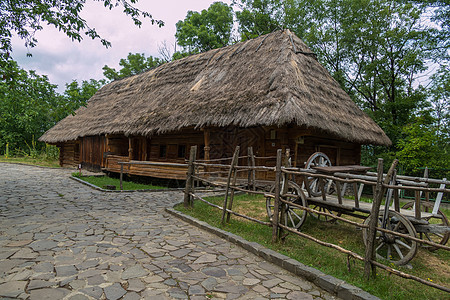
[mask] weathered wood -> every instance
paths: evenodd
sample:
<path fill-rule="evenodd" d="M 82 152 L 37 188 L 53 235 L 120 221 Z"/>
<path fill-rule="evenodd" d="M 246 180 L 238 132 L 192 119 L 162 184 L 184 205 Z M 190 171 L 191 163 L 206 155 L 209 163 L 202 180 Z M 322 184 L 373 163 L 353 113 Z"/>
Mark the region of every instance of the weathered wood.
<path fill-rule="evenodd" d="M 281 193 L 285 195 L 288 191 L 289 185 L 289 178 L 287 174 L 285 173 L 281 173 L 282 179 L 282 184 L 283 182 Z M 285 151 L 284 162 L 284 167 L 287 168 L 291 167 L 290 154 L 290 150 L 288 147 Z M 285 220 L 285 216 L 287 208 L 286 204 L 281 202 L 281 196 L 280 199 L 280 208 L 281 206 L 280 219 L 278 219 L 282 221 Z M 280 239 L 284 242 L 285 237 L 284 230 L 280 227 L 278 231 L 278 238 Z"/>
<path fill-rule="evenodd" d="M 210 130 L 207 128 L 206 128 L 203 130 L 204 134 L 204 160 L 209 161 L 210 159 L 210 149 L 211 151 L 210 144 Z"/>
<path fill-rule="evenodd" d="M 394 190 L 394 209 L 396 212 L 400 212 L 400 206 L 399 191 L 401 190 Z M 393 175 L 392 181 L 395 185 L 397 181 L 397 172 L 396 169 Z"/>
<path fill-rule="evenodd" d="M 272 218 L 272 242 L 274 243 L 278 241 L 278 237 L 279 217 L 280 193 L 281 189 L 281 177 L 282 173 L 281 170 L 282 154 L 282 150 L 278 148 L 277 153 L 276 165 L 275 174 L 275 188 L 274 193 L 275 191 L 274 206 L 274 212 Z"/>
<path fill-rule="evenodd" d="M 375 191 L 371 214 L 373 217 L 370 219 L 368 231 L 364 262 L 365 262 L 364 273 L 366 279 L 376 275 L 376 271 L 374 265 L 370 262 L 375 259 L 375 240 L 376 230 L 381 201 L 383 193 L 382 194 L 383 186 L 382 188 L 383 170 L 383 159 L 378 159 L 377 175 L 377 183 Z"/>
<path fill-rule="evenodd" d="M 224 200 L 222 216 L 221 223 L 222 221 L 222 225 L 225 225 L 225 218 L 227 205 L 229 192 L 230 188 L 231 179 L 233 174 L 236 163 L 237 164 L 239 153 L 239 146 L 237 146 L 234 153 L 229 170 L 227 180 L 226 190 Z"/>
<path fill-rule="evenodd" d="M 357 208 L 359 208 L 359 195 L 357 185 L 357 183 L 353 183 L 353 186 L 355 206 Z"/>
<path fill-rule="evenodd" d="M 405 180 L 418 183 L 431 183 L 442 184 L 450 185 L 450 181 L 446 179 L 436 179 L 430 178 L 416 177 L 401 175 L 397 175 L 397 179 L 400 180 Z M 367 172 L 368 175 L 376 175 L 376 173 L 371 172 Z M 425 186 L 427 185 L 423 185 L 421 186 Z"/>
<path fill-rule="evenodd" d="M 421 208 L 420 197 L 420 193 L 419 191 L 415 191 L 415 202 L 414 206 L 415 212 L 415 218 L 417 219 L 421 219 Z"/>
<path fill-rule="evenodd" d="M 197 146 L 192 146 L 190 150 L 188 169 L 186 178 L 186 182 L 184 198 L 184 207 L 188 208 L 192 208 L 193 206 L 193 200 L 191 194 L 192 192 L 193 194 L 193 183 L 194 167 L 194 163 L 196 156 L 197 150 Z"/>
<path fill-rule="evenodd" d="M 248 147 L 248 166 L 253 169 L 249 169 L 248 174 L 248 185 L 249 187 L 252 186 L 252 190 L 256 190 L 255 182 L 256 180 L 256 172 L 254 168 L 252 167 L 255 167 L 255 157 L 253 153 L 253 147 Z"/>
<path fill-rule="evenodd" d="M 317 243 L 323 246 L 329 247 L 351 256 L 359 260 L 364 261 L 364 258 L 356 253 L 331 243 L 324 242 L 320 240 L 294 229 L 291 228 L 282 224 L 279 224 L 279 226 L 288 231 L 294 234 L 301 236 Z"/>
<path fill-rule="evenodd" d="M 376 230 L 382 232 L 411 240 L 419 243 L 450 251 L 450 247 L 426 240 L 420 239 L 407 234 L 404 234 L 386 229 L 380 227 L 376 227 Z M 369 225 L 361 224 L 326 212 L 320 211 L 315 210 L 308 207 L 304 207 L 298 204 L 290 202 L 290 205 L 307 211 L 313 213 L 326 216 L 350 224 L 354 225 L 361 228 L 369 228 Z M 443 226 L 432 226 L 423 224 L 425 225 L 416 225 L 415 227 L 425 230 L 430 227 L 427 232 L 431 232 L 435 230 L 438 232 L 447 232 L 449 229 L 449 227 Z M 335 210 L 340 211 L 347 215 L 352 215 L 348 207 L 343 206 L 339 206 L 335 204 L 331 207 Z M 321 206 L 325 206 L 330 202 L 324 202 L 320 200 L 315 199 L 314 202 L 307 202 L 310 203 L 317 203 Z M 281 196 L 290 197 L 297 197 L 298 195 L 289 194 Z M 361 218 L 361 215 L 353 215 L 356 217 Z M 434 227 L 441 227 L 438 229 L 434 229 Z M 280 201 L 285 202 L 282 198 Z M 339 210 L 340 207 L 343 210 Z"/>
<path fill-rule="evenodd" d="M 383 182 L 383 160 L 379 158 L 377 170 L 378 172 L 377 180 L 376 191 L 373 202 L 370 216 L 369 225 L 365 255 L 365 265 L 364 272 L 366 279 L 376 276 L 376 271 L 375 266 L 370 262 L 375 260 L 375 243 L 376 229 L 378 221 L 378 217 L 382 198 L 383 198 L 384 192 L 383 184 L 387 184 L 389 182 L 398 163 L 397 159 L 394 160 Z"/>
<path fill-rule="evenodd" d="M 227 209 L 227 213 L 228 212 L 232 214 L 243 218 L 266 226 L 270 226 L 273 225 L 269 222 L 266 222 L 250 217 Z M 210 202 L 195 194 L 191 194 L 192 197 L 201 201 L 213 207 L 223 210 L 223 207 L 217 205 Z"/>
<path fill-rule="evenodd" d="M 407 279 L 411 279 L 419 282 L 425 285 L 433 287 L 439 289 L 448 293 L 450 293 L 450 288 L 445 287 L 426 280 L 420 278 L 400 271 L 389 267 L 375 261 L 371 261 L 372 264 L 387 271 L 396 275 Z"/>
<path fill-rule="evenodd" d="M 336 192 L 338 199 L 338 203 L 341 204 L 342 204 L 343 200 L 342 202 L 342 196 L 341 185 L 340 181 L 335 181 L 336 188 Z"/>
<path fill-rule="evenodd" d="M 441 192 L 437 194 L 434 207 L 432 212 L 434 215 L 437 214 L 438 210 L 439 210 L 440 204 L 442 200 L 443 192 Z M 440 183 L 440 189 L 444 189 L 445 187 L 445 183 Z M 446 180 L 446 178 L 443 178 L 443 181 L 445 182 Z"/>
<path fill-rule="evenodd" d="M 234 188 L 236 185 L 237 174 L 237 170 L 234 170 L 233 180 L 232 181 L 231 186 L 227 186 L 227 189 L 231 187 L 230 198 L 228 205 L 228 210 L 231 211 L 232 211 L 233 204 L 234 198 L 235 189 Z M 227 224 L 228 222 L 229 224 L 231 215 L 230 212 L 227 212 Z M 237 157 L 239 157 L 239 150 L 237 150 Z M 236 158 L 236 165 L 238 162 L 238 158 Z M 233 166 L 233 162 L 232 160 L 232 164 Z M 238 145 L 237 149 L 239 147 Z"/>

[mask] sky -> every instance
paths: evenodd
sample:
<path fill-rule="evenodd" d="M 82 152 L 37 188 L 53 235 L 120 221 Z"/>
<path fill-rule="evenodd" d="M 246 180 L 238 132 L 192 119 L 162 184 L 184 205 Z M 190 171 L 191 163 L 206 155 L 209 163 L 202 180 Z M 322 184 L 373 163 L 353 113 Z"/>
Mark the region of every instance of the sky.
<path fill-rule="evenodd" d="M 81 15 L 87 22 L 91 28 L 95 28 L 101 37 L 106 39 L 112 43 L 112 47 L 107 49 L 101 43 L 99 39 L 93 40 L 85 36 L 82 42 L 73 41 L 64 34 L 53 27 L 45 25 L 43 30 L 36 33 L 38 43 L 36 47 L 28 49 L 24 46 L 24 41 L 16 37 L 12 39 L 13 47 L 12 58 L 18 62 L 20 67 L 27 70 L 36 70 L 38 74 L 48 76 L 51 83 L 58 85 L 58 90 L 61 94 L 65 88 L 65 84 L 75 80 L 79 82 L 83 80 L 96 79 L 104 79 L 102 67 L 106 65 L 119 69 L 119 59 L 127 57 L 128 53 L 143 53 L 147 56 L 152 55 L 160 58 L 158 47 L 165 43 L 174 52 L 176 24 L 179 20 L 184 20 L 188 11 L 200 11 L 207 8 L 214 2 L 219 0 L 140 0 L 136 6 L 140 9 L 149 12 L 153 17 L 164 21 L 166 25 L 160 28 L 156 25 L 152 25 L 148 19 L 144 19 L 144 23 L 140 28 L 134 25 L 133 21 L 123 13 L 121 7 L 110 10 L 103 8 L 102 2 L 92 1 L 87 1 Z M 231 0 L 220 0 L 230 5 Z M 28 52 L 32 53 L 32 57 L 26 57 Z"/>

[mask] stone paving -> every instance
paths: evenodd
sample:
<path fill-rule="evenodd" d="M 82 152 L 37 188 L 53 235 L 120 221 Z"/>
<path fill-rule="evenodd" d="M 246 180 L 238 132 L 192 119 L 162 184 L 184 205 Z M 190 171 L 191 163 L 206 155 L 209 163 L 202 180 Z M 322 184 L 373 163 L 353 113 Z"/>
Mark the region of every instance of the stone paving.
<path fill-rule="evenodd" d="M 182 192 L 134 193 L 106 193 L 92 189 L 70 179 L 70 170 L 42 168 L 2 163 L 0 167 L 0 299 L 68 299 L 73 300 L 96 299 L 270 299 L 276 298 L 295 299 L 335 299 L 331 295 L 312 284 L 226 241 L 190 225 L 165 213 L 164 209 L 182 200 Z"/>

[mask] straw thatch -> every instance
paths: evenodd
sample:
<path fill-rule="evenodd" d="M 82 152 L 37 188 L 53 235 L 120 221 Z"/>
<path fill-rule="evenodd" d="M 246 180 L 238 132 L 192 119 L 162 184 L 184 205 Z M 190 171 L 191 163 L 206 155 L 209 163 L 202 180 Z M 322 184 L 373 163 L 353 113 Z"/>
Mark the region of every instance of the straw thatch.
<path fill-rule="evenodd" d="M 297 37 L 287 30 L 276 32 L 230 46 L 213 50 L 168 63 L 141 74 L 118 80 L 104 86 L 90 100 L 87 106 L 77 110 L 74 116 L 68 116 L 43 135 L 39 140 L 50 143 L 57 143 L 76 139 L 80 137 L 107 134 L 141 135 L 145 136 L 178 130 L 185 127 L 227 126 L 232 125 L 241 127 L 297 124 L 304 127 L 314 128 L 344 140 L 364 144 L 390 145 L 390 140 L 371 118 L 361 111 L 339 85 L 317 61 L 309 48 Z"/>

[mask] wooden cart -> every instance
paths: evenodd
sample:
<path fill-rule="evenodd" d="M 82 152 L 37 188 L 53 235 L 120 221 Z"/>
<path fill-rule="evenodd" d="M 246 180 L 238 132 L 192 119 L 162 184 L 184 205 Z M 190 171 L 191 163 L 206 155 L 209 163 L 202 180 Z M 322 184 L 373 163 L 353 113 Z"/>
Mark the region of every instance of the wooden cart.
<path fill-rule="evenodd" d="M 310 174 L 301 176 L 295 175 L 288 176 L 289 180 L 283 180 L 281 190 L 284 190 L 285 199 L 293 203 L 319 211 L 326 212 L 340 216 L 342 214 L 362 219 L 367 226 L 371 218 L 372 203 L 360 201 L 364 186 L 364 183 L 353 182 L 349 184 L 344 182 L 350 179 L 361 179 L 361 182 L 376 183 L 376 173 L 368 172 L 371 168 L 360 166 L 332 166 L 327 156 L 323 153 L 317 152 L 310 156 L 305 165 L 306 169 L 296 169 L 304 174 Z M 438 184 L 440 189 L 444 189 L 450 182 L 445 179 L 441 180 L 394 175 L 389 184 L 392 188 L 387 189 L 384 206 L 380 211 L 378 217 L 379 227 L 403 234 L 409 237 L 418 237 L 438 244 L 445 245 L 449 239 L 450 233 L 449 221 L 439 208 L 443 196 L 443 192 L 438 193 L 435 203 L 428 201 L 428 192 L 425 192 L 425 201 L 420 200 L 422 195 L 419 191 L 415 191 L 415 201 L 409 202 L 400 207 L 399 188 L 418 187 L 425 189 L 430 183 Z M 377 231 L 375 245 L 377 256 L 382 257 L 398 265 L 405 265 L 415 256 L 418 246 L 418 242 L 405 237 L 401 237 Z M 307 212 L 297 207 L 286 205 L 283 221 L 285 225 L 299 230 L 305 221 L 308 214 L 320 219 L 322 215 Z M 267 214 L 272 217 L 273 212 L 273 197 L 268 197 L 266 201 Z M 366 244 L 367 230 L 363 227 L 363 239 Z M 346 197 L 349 187 L 353 198 Z M 437 247 L 429 247 L 431 251 Z M 332 219 L 325 217 L 326 221 Z"/>

